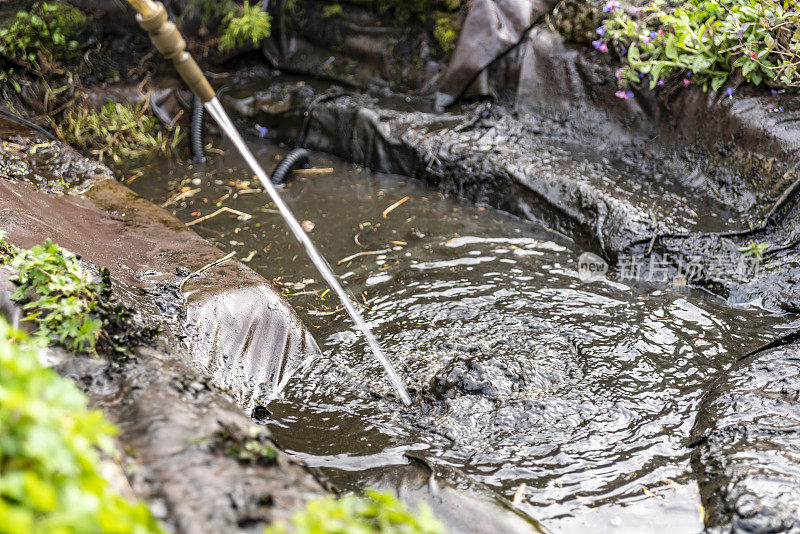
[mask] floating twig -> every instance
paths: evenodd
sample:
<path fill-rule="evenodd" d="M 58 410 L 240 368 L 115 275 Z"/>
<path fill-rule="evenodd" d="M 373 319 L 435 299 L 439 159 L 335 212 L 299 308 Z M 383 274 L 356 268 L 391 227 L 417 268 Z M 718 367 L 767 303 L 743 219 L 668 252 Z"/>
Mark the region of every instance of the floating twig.
<path fill-rule="evenodd" d="M 167 207 L 185 198 L 192 196 L 202 190 L 199 188 L 193 189 L 186 190 L 175 195 L 161 205 L 161 207 Z"/>
<path fill-rule="evenodd" d="M 185 283 L 189 280 L 195 277 L 213 267 L 219 265 L 228 261 L 235 256 L 236 252 L 232 252 L 217 260 L 202 267 L 196 271 L 186 276 L 180 283 L 178 287 L 179 291 L 182 291 Z"/>
<path fill-rule="evenodd" d="M 338 265 L 356 258 L 361 256 L 372 255 L 384 254 L 390 252 L 390 250 L 376 250 L 374 251 L 365 251 L 354 254 L 341 259 L 337 262 L 337 266 Z"/>
<path fill-rule="evenodd" d="M 392 211 L 410 199 L 410 197 L 406 196 L 385 209 L 382 213 L 382 218 L 387 218 L 387 215 Z"/>
<path fill-rule="evenodd" d="M 300 175 L 317 175 L 330 174 L 334 172 L 334 168 L 309 168 L 307 169 L 298 169 L 292 170 L 293 174 Z"/>
<path fill-rule="evenodd" d="M 237 210 L 227 207 L 222 207 L 212 213 L 186 223 L 187 226 L 191 226 L 200 222 L 207 220 L 216 216 L 222 213 L 227 212 L 234 214 L 242 218 L 242 220 L 248 220 L 253 217 L 250 214 Z"/>

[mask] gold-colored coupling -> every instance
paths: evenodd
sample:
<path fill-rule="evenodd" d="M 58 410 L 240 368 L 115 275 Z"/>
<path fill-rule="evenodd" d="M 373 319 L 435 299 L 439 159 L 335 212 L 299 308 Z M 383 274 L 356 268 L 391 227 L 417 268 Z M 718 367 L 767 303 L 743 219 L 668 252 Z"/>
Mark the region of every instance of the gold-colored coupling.
<path fill-rule="evenodd" d="M 203 74 L 197 63 L 186 50 L 186 43 L 175 24 L 169 20 L 165 7 L 161 2 L 149 2 L 150 9 L 143 15 L 142 11 L 137 16 L 137 20 L 140 25 L 149 35 L 154 46 L 168 59 L 172 60 L 177 71 L 193 92 L 205 103 L 216 97 L 215 92 Z"/>

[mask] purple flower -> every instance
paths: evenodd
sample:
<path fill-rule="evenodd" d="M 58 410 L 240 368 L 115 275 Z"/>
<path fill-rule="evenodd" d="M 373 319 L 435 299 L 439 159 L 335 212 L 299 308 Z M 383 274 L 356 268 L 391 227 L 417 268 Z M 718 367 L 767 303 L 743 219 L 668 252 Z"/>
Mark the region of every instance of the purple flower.
<path fill-rule="evenodd" d="M 639 15 L 641 11 L 641 8 L 637 7 L 632 7 L 631 9 L 631 13 L 635 15 Z"/>
<path fill-rule="evenodd" d="M 658 88 L 659 87 L 663 87 L 665 84 L 665 83 L 664 79 L 660 79 L 657 83 Z"/>
<path fill-rule="evenodd" d="M 632 98 L 633 96 L 633 92 L 629 90 L 628 91 L 620 90 L 615 93 L 615 97 L 626 100 Z"/>
<path fill-rule="evenodd" d="M 605 36 L 606 32 L 606 29 L 604 25 L 602 25 L 596 29 L 596 33 L 601 36 Z"/>
<path fill-rule="evenodd" d="M 621 7 L 621 2 L 618 0 L 609 0 L 604 4 L 603 8 L 603 11 L 606 12 L 613 11 Z"/>
<path fill-rule="evenodd" d="M 651 31 L 650 33 L 650 37 L 651 39 L 655 39 L 658 35 L 655 31 Z"/>
<path fill-rule="evenodd" d="M 603 53 L 607 53 L 608 51 L 608 47 L 606 43 L 605 43 L 601 40 L 597 40 L 592 42 L 593 47 L 599 51 Z"/>
<path fill-rule="evenodd" d="M 688 87 L 691 83 L 691 80 L 688 78 L 684 78 L 683 81 L 684 87 Z"/>
<path fill-rule="evenodd" d="M 255 127 L 256 132 L 258 136 L 262 138 L 266 137 L 268 130 L 267 128 L 256 124 Z"/>
<path fill-rule="evenodd" d="M 615 71 L 615 76 L 618 80 L 622 79 L 623 71 L 623 69 L 622 68 L 620 68 Z"/>
<path fill-rule="evenodd" d="M 725 94 L 730 97 L 735 93 L 733 92 L 735 92 L 733 88 L 730 87 L 725 90 Z"/>
<path fill-rule="evenodd" d="M 644 78 L 646 74 L 643 72 L 637 72 L 638 76 L 640 80 Z"/>
<path fill-rule="evenodd" d="M 652 37 L 645 36 L 641 38 L 642 43 L 646 45 L 650 43 L 652 39 L 650 38 Z"/>

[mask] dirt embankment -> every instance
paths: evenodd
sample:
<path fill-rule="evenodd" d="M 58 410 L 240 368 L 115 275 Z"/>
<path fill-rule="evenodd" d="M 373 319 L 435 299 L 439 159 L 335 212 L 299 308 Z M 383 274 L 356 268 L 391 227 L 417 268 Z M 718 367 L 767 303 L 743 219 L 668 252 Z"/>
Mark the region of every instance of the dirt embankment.
<path fill-rule="evenodd" d="M 0 227 L 12 243 L 28 248 L 49 238 L 79 255 L 88 267 L 106 266 L 111 270 L 114 293 L 139 313 L 138 320 L 161 330 L 153 346 L 138 347 L 127 359 L 113 360 L 76 355 L 61 349 L 52 349 L 48 358 L 61 373 L 72 378 L 88 394 L 93 405 L 103 409 L 121 430 L 118 440 L 130 489 L 137 498 L 147 501 L 158 517 L 180 532 L 259 532 L 267 522 L 289 518 L 292 512 L 326 491 L 310 473 L 275 449 L 267 430 L 254 424 L 248 415 L 258 416 L 257 398 L 274 387 L 278 377 L 304 357 L 313 357 L 318 347 L 280 294 L 265 280 L 234 259 L 192 277 L 188 275 L 221 258 L 223 254 L 158 207 L 142 199 L 115 180 L 106 168 L 87 160 L 59 142 L 45 142 L 0 121 L 2 150 L 0 157 Z M 3 302 L 13 289 L 4 270 Z"/>

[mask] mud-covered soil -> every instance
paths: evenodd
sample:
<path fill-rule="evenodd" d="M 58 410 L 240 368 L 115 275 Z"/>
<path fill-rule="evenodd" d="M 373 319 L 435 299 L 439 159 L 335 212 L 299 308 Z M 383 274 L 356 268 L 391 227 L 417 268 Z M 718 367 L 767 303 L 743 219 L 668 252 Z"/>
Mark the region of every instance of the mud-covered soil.
<path fill-rule="evenodd" d="M 287 518 L 308 500 L 326 492 L 310 473 L 278 452 L 268 462 L 232 454 L 233 444 L 251 439 L 266 451 L 274 447 L 269 432 L 250 421 L 254 395 L 273 388 L 273 376 L 318 349 L 284 299 L 262 278 L 235 259 L 192 279 L 188 275 L 224 255 L 159 208 L 142 199 L 116 181 L 105 168 L 87 160 L 58 142 L 45 142 L 3 122 L 0 193 L 0 226 L 12 243 L 28 248 L 49 238 L 79 255 L 91 271 L 106 265 L 111 271 L 113 293 L 138 313 L 136 320 L 161 331 L 153 346 L 140 346 L 125 360 L 109 360 L 77 356 L 62 349 L 52 349 L 46 359 L 87 392 L 93 405 L 101 408 L 121 429 L 118 441 L 127 478 L 135 496 L 148 502 L 156 515 L 177 532 L 259 532 L 267 522 Z M 7 298 L 11 287 L 7 281 L 3 285 L 3 313 L 13 319 L 19 312 Z M 256 332 L 255 342 L 246 334 Z"/>

